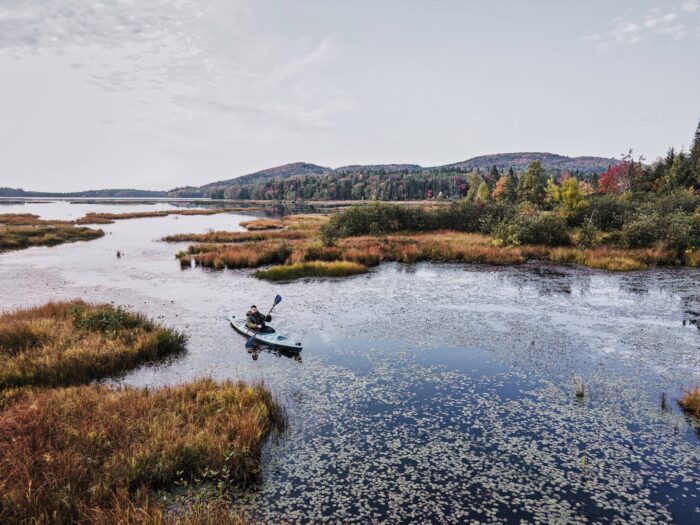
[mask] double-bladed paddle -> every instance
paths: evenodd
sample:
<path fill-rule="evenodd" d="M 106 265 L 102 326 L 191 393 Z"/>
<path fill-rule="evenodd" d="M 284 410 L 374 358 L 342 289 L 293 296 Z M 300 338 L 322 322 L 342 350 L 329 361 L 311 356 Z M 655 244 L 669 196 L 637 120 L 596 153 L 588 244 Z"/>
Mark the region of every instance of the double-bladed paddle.
<path fill-rule="evenodd" d="M 246 342 L 245 347 L 248 348 L 252 348 L 255 343 L 255 338 L 258 333 L 260 329 L 257 329 L 253 334 Z M 265 318 L 266 320 L 268 316 L 270 316 L 273 309 L 278 304 L 282 301 L 282 297 L 280 295 L 276 295 L 272 306 Z"/>

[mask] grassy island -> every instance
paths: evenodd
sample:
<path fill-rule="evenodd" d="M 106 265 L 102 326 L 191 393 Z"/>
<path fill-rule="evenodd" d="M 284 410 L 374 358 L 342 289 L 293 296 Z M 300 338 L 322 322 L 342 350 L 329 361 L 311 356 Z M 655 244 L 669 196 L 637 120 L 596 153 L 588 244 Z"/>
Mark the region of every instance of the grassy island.
<path fill-rule="evenodd" d="M 71 221 L 53 221 L 40 219 L 37 215 L 29 214 L 0 214 L 0 251 L 21 249 L 36 246 L 53 246 L 70 242 L 90 240 L 104 236 L 103 230 L 75 226 Z"/>

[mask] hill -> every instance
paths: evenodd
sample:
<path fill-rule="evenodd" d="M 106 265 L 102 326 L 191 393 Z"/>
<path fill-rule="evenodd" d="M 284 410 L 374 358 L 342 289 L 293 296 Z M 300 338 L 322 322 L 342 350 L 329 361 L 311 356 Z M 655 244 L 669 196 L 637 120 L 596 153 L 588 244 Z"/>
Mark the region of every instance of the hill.
<path fill-rule="evenodd" d="M 332 168 L 301 162 L 282 165 L 230 179 L 210 183 L 200 187 L 175 188 L 168 193 L 172 197 L 199 197 L 255 199 L 298 198 L 305 199 L 319 198 L 320 194 L 312 189 L 302 191 L 300 187 L 318 186 L 313 179 L 330 179 L 323 184 L 346 185 L 349 179 L 352 187 L 362 182 L 356 178 L 363 175 L 382 177 L 395 175 L 401 177 L 410 176 L 412 186 L 416 186 L 415 177 L 424 179 L 465 173 L 473 171 L 488 172 L 494 165 L 502 172 L 512 167 L 515 171 L 523 171 L 531 161 L 538 160 L 549 173 L 571 172 L 585 177 L 605 172 L 609 166 L 617 163 L 617 159 L 591 156 L 572 157 L 542 152 L 516 152 L 481 156 L 455 163 L 432 167 L 424 167 L 414 164 L 350 165 Z M 352 189 L 347 187 L 338 191 L 332 189 L 327 193 L 335 198 L 352 194 Z M 449 195 L 456 195 L 456 190 L 452 189 Z M 407 195 L 412 195 L 414 191 L 407 191 Z M 356 196 L 360 197 L 359 191 L 355 191 Z"/>

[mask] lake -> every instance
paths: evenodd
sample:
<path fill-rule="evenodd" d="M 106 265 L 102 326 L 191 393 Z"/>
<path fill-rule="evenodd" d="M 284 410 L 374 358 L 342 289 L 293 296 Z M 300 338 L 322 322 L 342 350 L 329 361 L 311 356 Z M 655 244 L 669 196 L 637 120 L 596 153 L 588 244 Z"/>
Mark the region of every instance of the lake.
<path fill-rule="evenodd" d="M 698 523 L 700 519 L 700 443 L 694 425 L 677 408 L 676 401 L 685 389 L 700 383 L 700 269 L 668 269 L 628 273 L 612 273 L 535 264 L 499 268 L 451 264 L 385 264 L 362 276 L 275 284 L 254 279 L 250 271 L 182 269 L 174 254 L 188 245 L 159 242 L 165 234 L 244 229 L 238 225 L 260 211 L 206 216 L 176 216 L 121 221 L 100 227 L 108 234 L 99 240 L 0 254 L 0 306 L 3 310 L 39 304 L 51 300 L 79 298 L 128 306 L 191 335 L 187 354 L 157 366 L 143 367 L 117 380 L 123 384 L 149 386 L 181 383 L 197 377 L 263 381 L 288 410 L 289 430 L 266 447 L 262 482 L 235 495 L 248 516 L 261 523 L 483 522 L 600 523 Z M 244 314 L 252 302 L 266 312 L 277 292 L 284 298 L 273 314 L 275 327 L 305 343 L 300 361 L 269 352 L 248 353 L 225 317 Z M 125 212 L 173 208 L 173 204 L 52 203 L 3 204 L 1 213 L 36 213 L 47 219 L 75 219 L 89 211 Z M 586 395 L 575 396 L 582 384 Z"/>

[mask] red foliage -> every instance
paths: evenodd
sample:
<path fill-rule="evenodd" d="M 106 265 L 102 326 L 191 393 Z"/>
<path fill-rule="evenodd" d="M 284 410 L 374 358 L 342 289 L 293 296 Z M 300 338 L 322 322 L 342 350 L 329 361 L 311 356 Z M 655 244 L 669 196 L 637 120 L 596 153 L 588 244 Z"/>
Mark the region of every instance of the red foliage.
<path fill-rule="evenodd" d="M 601 174 L 598 184 L 598 190 L 603 193 L 618 193 L 627 189 L 629 185 L 628 176 L 629 170 L 626 163 L 621 163 L 614 166 L 609 167 L 606 173 Z"/>

